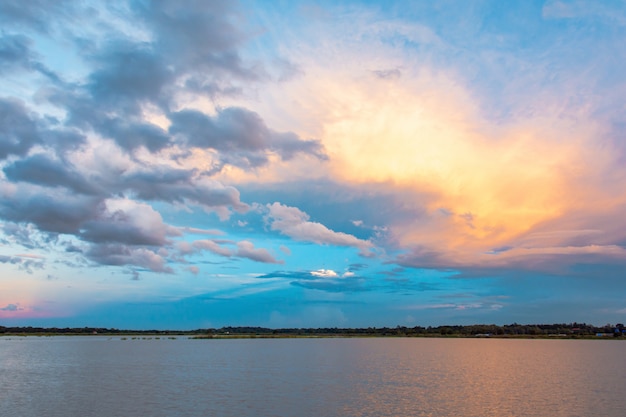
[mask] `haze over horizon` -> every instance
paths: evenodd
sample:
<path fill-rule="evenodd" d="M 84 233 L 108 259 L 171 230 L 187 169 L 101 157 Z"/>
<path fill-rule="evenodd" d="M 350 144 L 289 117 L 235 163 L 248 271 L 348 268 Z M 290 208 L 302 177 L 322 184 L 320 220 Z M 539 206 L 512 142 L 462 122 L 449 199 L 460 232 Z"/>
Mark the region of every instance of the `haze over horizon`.
<path fill-rule="evenodd" d="M 228 326 L 299 327 L 343 327 L 582 322 L 597 324 L 624 322 L 626 301 L 626 4 L 622 1 L 340 1 L 135 1 L 101 2 L 3 0 L 0 11 L 0 325 L 185 329 Z"/>

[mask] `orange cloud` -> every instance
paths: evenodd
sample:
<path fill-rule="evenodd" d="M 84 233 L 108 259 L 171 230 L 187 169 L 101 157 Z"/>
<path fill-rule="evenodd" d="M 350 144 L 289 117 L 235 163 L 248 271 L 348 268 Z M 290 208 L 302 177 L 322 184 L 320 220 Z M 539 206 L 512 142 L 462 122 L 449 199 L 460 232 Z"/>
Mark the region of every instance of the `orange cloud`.
<path fill-rule="evenodd" d="M 609 147 L 601 144 L 602 126 L 594 122 L 586 108 L 571 109 L 552 90 L 527 93 L 509 120 L 494 122 L 481 113 L 480 100 L 458 74 L 437 68 L 389 45 L 373 44 L 368 51 L 337 45 L 327 50 L 317 50 L 314 45 L 299 45 L 299 52 L 289 51 L 305 71 L 299 78 L 265 91 L 257 109 L 272 126 L 322 141 L 330 161 L 274 161 L 269 168 L 252 173 L 228 173 L 228 180 L 236 182 L 293 181 L 303 178 L 327 176 L 336 181 L 361 185 L 376 184 L 397 187 L 428 214 L 412 220 L 389 218 L 388 230 L 399 247 L 425 247 L 454 259 L 483 259 L 480 255 L 496 247 L 520 243 L 528 234 L 546 227 L 557 227 L 556 231 L 601 228 L 602 224 L 586 221 L 579 222 L 574 228 L 562 229 L 556 224 L 577 214 L 588 220 L 595 213 L 613 211 L 626 201 L 618 186 L 626 179 Z M 555 239 L 551 242 L 554 247 L 568 246 L 567 240 Z M 530 101 L 533 112 L 521 111 Z M 609 184 L 604 178 L 614 178 Z"/>

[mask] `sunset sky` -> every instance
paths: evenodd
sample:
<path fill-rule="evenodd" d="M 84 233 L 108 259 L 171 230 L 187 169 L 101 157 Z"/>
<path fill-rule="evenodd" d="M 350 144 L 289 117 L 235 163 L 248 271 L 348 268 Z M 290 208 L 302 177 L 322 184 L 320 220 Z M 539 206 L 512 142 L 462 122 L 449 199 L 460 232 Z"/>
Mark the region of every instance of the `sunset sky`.
<path fill-rule="evenodd" d="M 151 1 L 4 1 L 0 2 L 0 325 L 186 329 L 246 325 L 272 327 L 345 327 L 580 322 L 602 325 L 626 320 L 626 5 L 625 1 Z"/>

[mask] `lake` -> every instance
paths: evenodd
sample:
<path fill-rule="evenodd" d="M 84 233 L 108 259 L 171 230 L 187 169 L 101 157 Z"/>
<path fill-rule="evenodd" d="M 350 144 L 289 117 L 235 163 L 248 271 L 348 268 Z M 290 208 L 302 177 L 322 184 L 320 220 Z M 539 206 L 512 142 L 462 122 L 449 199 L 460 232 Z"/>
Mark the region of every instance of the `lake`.
<path fill-rule="evenodd" d="M 622 417 L 626 415 L 626 343 L 610 340 L 439 339 L 435 338 L 212 339 L 194 340 L 185 337 L 152 339 L 91 336 L 59 337 L 0 337 L 0 415 L 20 417 L 203 416 L 295 416 L 299 417 L 366 416 L 539 416 Z"/>

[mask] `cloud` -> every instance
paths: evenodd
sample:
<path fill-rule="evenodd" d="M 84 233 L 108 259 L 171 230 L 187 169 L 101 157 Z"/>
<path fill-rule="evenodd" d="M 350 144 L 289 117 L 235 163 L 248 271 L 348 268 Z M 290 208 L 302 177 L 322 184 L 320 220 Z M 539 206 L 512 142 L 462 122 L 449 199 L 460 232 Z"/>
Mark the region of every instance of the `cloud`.
<path fill-rule="evenodd" d="M 199 206 L 226 219 L 234 212 L 245 213 L 250 207 L 241 201 L 239 191 L 215 178 L 229 165 L 248 171 L 304 155 L 321 162 L 329 159 L 320 140 L 304 139 L 294 132 L 273 130 L 259 114 L 239 105 L 217 106 L 210 110 L 193 102 L 199 96 L 215 98 L 242 91 L 242 85 L 267 81 L 263 63 L 244 61 L 237 50 L 250 37 L 234 22 L 241 17 L 229 2 L 170 4 L 161 3 L 131 4 L 117 8 L 82 5 L 50 5 L 33 1 L 24 9 L 9 1 L 1 5 L 5 17 L 14 16 L 8 23 L 22 34 L 3 34 L 0 40 L 0 57 L 6 62 L 39 71 L 48 77 L 37 81 L 37 99 L 25 103 L 13 97 L 0 99 L 0 160 L 6 160 L 2 165 L 0 217 L 16 228 L 9 232 L 13 240 L 32 247 L 38 244 L 24 233 L 29 227 L 53 240 L 64 234 L 84 243 L 67 243 L 68 253 L 87 256 L 90 260 L 108 265 L 134 265 L 165 272 L 165 257 L 157 251 L 171 247 L 177 230 L 162 220 L 153 205 L 161 202 L 178 206 Z M 334 231 L 318 223 L 304 221 L 286 230 L 298 238 L 320 243 L 358 247 L 364 253 L 373 247 L 368 241 Z M 242 241 L 233 247 L 208 240 L 206 249 L 222 256 L 245 258 L 261 262 L 280 262 L 270 253 Z M 73 72 L 48 59 L 63 78 L 41 64 L 49 57 L 47 51 L 36 50 L 36 36 L 43 36 L 67 49 L 60 55 L 80 64 Z M 74 35 L 60 28 L 89 14 L 98 24 L 85 29 L 89 35 Z"/>
<path fill-rule="evenodd" d="M 97 52 L 92 58 L 98 69 L 90 74 L 86 87 L 91 99 L 100 103 L 106 108 L 113 108 L 117 107 L 130 115 L 136 115 L 140 112 L 139 104 L 144 101 L 156 103 L 168 97 L 161 97 L 166 86 L 175 81 L 175 73 L 167 67 L 166 63 L 156 50 L 145 44 L 134 43 L 123 41 L 113 42 Z"/>
<path fill-rule="evenodd" d="M 121 243 L 131 245 L 164 246 L 168 235 L 180 235 L 178 229 L 172 228 L 163 223 L 161 215 L 148 205 L 125 199 L 126 200 L 107 200 L 99 213 L 94 218 L 84 222 L 81 228 L 80 237 L 86 241 L 100 243 Z"/>
<path fill-rule="evenodd" d="M 0 263 L 4 264 L 8 264 L 17 265 L 18 269 L 24 271 L 29 274 L 32 274 L 34 269 L 43 269 L 45 264 L 45 259 L 39 256 L 35 256 L 26 254 L 11 256 L 0 255 Z"/>
<path fill-rule="evenodd" d="M 600 18 L 604 22 L 614 22 L 622 26 L 626 25 L 626 14 L 621 10 L 617 10 L 609 5 L 601 2 L 573 1 L 550 0 L 543 5 L 542 12 L 542 17 L 548 19 L 581 19 Z"/>
<path fill-rule="evenodd" d="M 382 238 L 371 240 L 388 252 L 404 251 L 398 259 L 402 264 L 445 269 L 470 268 L 479 263 L 549 267 L 548 258 L 564 271 L 572 256 L 549 252 L 588 251 L 590 246 L 598 244 L 607 255 L 592 255 L 598 261 L 618 261 L 610 246 L 620 246 L 626 239 L 600 219 L 600 212 L 613 223 L 622 224 L 623 193 L 614 187 L 624 181 L 623 111 L 618 96 L 623 96 L 622 60 L 608 57 L 622 56 L 624 48 L 619 41 L 623 28 L 607 11 L 622 17 L 622 11 L 612 6 L 585 7 L 586 2 L 549 2 L 520 11 L 522 20 L 549 34 L 537 42 L 521 35 L 515 27 L 504 27 L 468 6 L 456 12 L 468 14 L 469 25 L 453 26 L 430 7 L 416 6 L 411 11 L 424 17 L 408 23 L 403 16 L 333 8 L 328 18 L 315 24 L 303 19 L 299 32 L 317 36 L 280 44 L 307 71 L 272 96 L 286 113 L 285 120 L 297 120 L 303 127 L 321 123 L 318 136 L 331 156 L 327 174 L 350 190 L 343 194 L 328 186 L 322 193 L 306 182 L 300 187 L 307 196 L 293 195 L 273 199 L 299 208 L 330 229 L 359 233 L 322 218 L 320 212 L 338 213 L 328 217 L 341 218 L 339 202 L 360 186 L 376 191 L 385 186 L 397 192 L 380 205 L 368 200 L 368 218 L 359 213 L 349 218 L 388 227 Z M 601 242 L 593 236 L 579 237 L 577 242 L 562 241 L 539 245 L 524 244 L 525 235 L 544 229 L 569 229 L 553 222 L 558 219 L 578 223 L 572 229 L 595 229 L 612 238 Z M 540 20 L 538 13 L 556 4 L 576 12 L 566 28 L 559 22 Z M 512 254 L 488 257 L 485 253 L 502 247 L 519 248 L 517 261 Z M 366 50 L 355 48 L 354 34 L 370 41 Z M 385 211 L 380 221 L 371 222 L 372 212 Z M 384 71 L 401 70 L 400 78 Z M 340 11 L 352 17 L 343 21 Z M 326 64 L 340 60 L 341 67 Z M 333 200 L 334 212 L 325 200 Z M 341 20 L 340 29 L 331 27 Z M 319 47 L 331 43 L 333 48 Z"/>
<path fill-rule="evenodd" d="M 348 269 L 351 272 L 355 272 L 360 271 L 364 269 L 368 268 L 368 265 L 363 263 L 353 263 L 352 265 L 351 263 Z"/>
<path fill-rule="evenodd" d="M 311 271 L 311 275 L 315 276 L 316 277 L 330 277 L 335 278 L 333 277 L 338 277 L 338 275 L 335 271 L 326 269 L 320 269 L 315 271 Z"/>
<path fill-rule="evenodd" d="M 308 271 L 275 271 L 270 273 L 261 275 L 257 277 L 262 279 L 275 278 L 298 279 L 313 279 L 314 276 Z"/>
<path fill-rule="evenodd" d="M 24 310 L 17 304 L 9 304 L 4 307 L 0 308 L 0 311 L 8 311 L 13 312 L 21 310 Z"/>
<path fill-rule="evenodd" d="M 479 303 L 440 303 L 417 305 L 405 306 L 401 309 L 412 310 L 454 310 L 458 311 L 471 310 L 493 310 L 497 311 L 503 308 L 503 304 L 493 303 L 488 303 L 488 304 L 477 302 Z"/>
<path fill-rule="evenodd" d="M 161 255 L 150 249 L 142 247 L 134 247 L 116 243 L 112 244 L 104 243 L 92 245 L 86 254 L 89 259 L 100 264 L 116 266 L 138 266 L 156 272 L 173 273 L 172 268 L 168 266 L 165 258 Z"/>
<path fill-rule="evenodd" d="M 0 1 L 0 69 L 3 95 L 0 99 L 0 245 L 9 248 L 0 258 L 3 269 L 66 277 L 63 268 L 93 266 L 95 275 L 117 270 L 134 277 L 151 272 L 199 274 L 198 264 L 219 258 L 219 268 L 238 267 L 243 277 L 252 262 L 289 266 L 286 271 L 269 272 L 259 287 L 292 283 L 291 293 L 311 295 L 295 288 L 331 292 L 383 291 L 421 296 L 434 289 L 442 292 L 461 284 L 505 287 L 527 275 L 553 282 L 559 278 L 618 285 L 626 263 L 626 225 L 624 113 L 624 11 L 614 5 L 553 1 L 505 11 L 462 4 L 453 11 L 464 22 L 442 16 L 438 7 L 423 3 L 386 8 L 329 4 L 312 8 L 283 8 L 267 2 L 246 7 L 232 1 L 130 1 L 122 3 Z M 310 249 L 330 254 L 323 269 L 298 270 Z M 489 310 L 487 300 L 454 300 L 441 311 Z M 368 257 L 367 264 L 354 264 L 352 247 Z M 326 246 L 288 245 L 288 239 Z M 43 254 L 44 259 L 16 255 L 20 252 Z M 219 285 L 240 285 L 233 275 Z M 271 246 L 264 237 L 285 237 Z M 446 278 L 430 283 L 428 273 Z"/>
<path fill-rule="evenodd" d="M 381 79 L 390 80 L 398 79 L 402 76 L 402 72 L 397 68 L 393 68 L 395 69 L 377 70 L 372 71 L 375 76 Z"/>
<path fill-rule="evenodd" d="M 170 3 L 166 2 L 137 4 L 134 7 L 137 17 L 142 20 L 154 36 L 154 46 L 166 56 L 171 56 L 175 66 L 191 71 L 198 77 L 210 77 L 224 69 L 243 78 L 255 78 L 256 74 L 245 68 L 236 50 L 246 36 L 237 25 L 233 24 L 237 11 L 235 5 L 227 1 L 220 0 L 209 3 L 190 1 L 179 3 Z"/>
<path fill-rule="evenodd" d="M 185 256 L 199 253 L 203 251 L 208 251 L 216 255 L 224 257 L 232 257 L 249 259 L 256 262 L 278 264 L 285 263 L 275 258 L 267 249 L 261 248 L 256 248 L 252 242 L 248 241 L 243 241 L 235 242 L 227 240 L 219 241 L 217 240 L 205 239 L 191 242 L 180 241 L 177 246 L 180 253 Z M 229 248 L 223 244 L 235 244 L 236 248 Z"/>
<path fill-rule="evenodd" d="M 86 49 L 85 60 L 93 68 L 84 84 L 76 86 L 65 86 L 64 90 L 51 90 L 48 94 L 50 101 L 68 110 L 68 125 L 82 129 L 91 128 L 105 138 L 110 138 L 127 151 L 136 151 L 142 148 L 155 152 L 171 147 L 176 141 L 186 149 L 195 148 L 218 150 L 217 171 L 227 164 L 247 168 L 257 167 L 268 163 L 268 153 L 275 153 L 286 160 L 299 153 L 310 154 L 322 159 L 326 158 L 321 142 L 314 140 L 301 140 L 296 134 L 276 132 L 267 127 L 259 115 L 241 107 L 219 108 L 215 117 L 197 109 L 181 108 L 178 100 L 182 95 L 191 96 L 206 93 L 209 87 L 216 96 L 237 88 L 230 84 L 236 80 L 255 81 L 263 71 L 258 65 L 253 70 L 246 68 L 236 49 L 246 36 L 230 21 L 236 13 L 231 5 L 214 2 L 203 4 L 185 2 L 182 4 L 150 3 L 132 6 L 133 12 L 148 36 L 141 39 L 130 36 L 122 37 L 111 29 L 110 40 Z M 149 105 L 168 121 L 169 131 L 144 119 L 144 109 Z"/>
<path fill-rule="evenodd" d="M 0 160 L 5 158 L 10 155 L 22 156 L 26 154 L 32 146 L 42 141 L 39 130 L 36 116 L 30 114 L 22 102 L 11 98 L 0 98 Z"/>
<path fill-rule="evenodd" d="M 214 254 L 225 257 L 230 257 L 233 255 L 233 251 L 229 248 L 222 246 L 218 241 L 207 239 L 197 240 L 190 243 L 185 241 L 178 242 L 178 248 L 182 255 L 188 255 L 196 253 L 202 251 L 208 251 Z"/>
<path fill-rule="evenodd" d="M 366 291 L 365 282 L 364 278 L 350 274 L 345 274 L 341 276 L 332 270 L 322 269 L 311 271 L 276 271 L 256 277 L 260 279 L 281 278 L 289 280 L 291 285 L 299 287 L 333 293 L 356 292 Z"/>
<path fill-rule="evenodd" d="M 32 53 L 30 50 L 30 39 L 22 35 L 5 35 L 0 38 L 0 73 L 7 72 L 13 69 L 23 69 L 29 67 L 32 57 Z"/>
<path fill-rule="evenodd" d="M 218 110 L 217 116 L 213 117 L 196 110 L 185 110 L 169 115 L 172 122 L 169 130 L 179 141 L 183 141 L 185 145 L 205 149 L 212 149 L 219 152 L 222 163 L 233 165 L 243 168 L 254 168 L 268 164 L 268 152 L 276 152 L 284 161 L 293 158 L 295 154 L 300 153 L 310 154 L 321 159 L 327 159 L 320 141 L 310 140 L 302 140 L 296 135 L 292 133 L 279 133 L 271 131 L 265 124 L 258 114 L 242 108 L 232 107 Z"/>
<path fill-rule="evenodd" d="M 18 189 L 5 193 L 0 204 L 0 216 L 6 220 L 18 223 L 33 223 L 40 231 L 58 233 L 77 234 L 82 224 L 89 219 L 95 217 L 99 211 L 100 203 L 99 199 L 93 197 L 78 195 L 66 192 L 57 192 L 37 187 L 19 187 Z"/>
<path fill-rule="evenodd" d="M 214 235 L 224 235 L 224 232 L 220 230 L 214 229 L 205 229 L 190 227 L 180 227 L 179 230 L 183 233 L 199 234 Z"/>
<path fill-rule="evenodd" d="M 274 256 L 270 252 L 263 248 L 255 248 L 253 243 L 248 241 L 241 241 L 237 243 L 237 251 L 235 252 L 235 256 L 252 260 L 257 262 L 278 264 L 282 264 L 285 262 L 281 260 L 276 260 Z"/>
<path fill-rule="evenodd" d="M 34 226 L 30 225 L 23 225 L 10 222 L 0 223 L 0 229 L 9 240 L 11 242 L 26 248 L 31 249 L 45 245 L 45 239 L 41 240 L 41 233 L 38 233 Z"/>
<path fill-rule="evenodd" d="M 368 290 L 364 286 L 364 280 L 361 278 L 356 278 L 352 278 L 324 280 L 305 281 L 307 280 L 294 281 L 290 283 L 292 285 L 308 289 L 328 292 L 333 293 L 339 293 L 360 292 Z"/>
<path fill-rule="evenodd" d="M 64 17 L 73 15 L 75 12 L 73 1 L 61 1 L 50 3 L 44 0 L 34 0 L 27 3 L 23 3 L 18 0 L 7 0 L 0 3 L 0 22 L 8 26 L 15 26 L 19 27 L 23 25 L 29 27 L 35 28 L 38 32 L 48 32 L 53 24 L 59 22 Z"/>
<path fill-rule="evenodd" d="M 132 120 L 132 118 L 108 118 L 98 122 L 94 122 L 103 136 L 111 138 L 121 147 L 132 152 L 143 147 L 153 153 L 166 148 L 171 145 L 172 140 L 166 131 L 157 125 L 140 120 Z"/>
<path fill-rule="evenodd" d="M 225 2 L 200 3 L 191 1 L 176 3 L 163 2 L 131 3 L 129 7 L 131 14 L 124 19 L 121 14 L 116 13 L 118 27 L 105 21 L 101 25 L 106 33 L 99 33 L 103 40 L 99 43 L 91 42 L 88 48 L 84 48 L 83 56 L 93 69 L 86 84 L 80 89 L 83 99 L 97 103 L 97 110 L 111 110 L 113 115 L 136 116 L 140 114 L 142 104 L 149 102 L 162 109 L 168 109 L 188 84 L 193 87 L 214 85 L 216 91 L 226 91 L 234 80 L 241 79 L 251 80 L 256 78 L 255 72 L 246 69 L 236 49 L 245 36 L 232 21 L 236 10 Z M 73 119 L 82 119 L 80 107 L 73 107 Z M 103 119 L 104 113 L 95 113 L 94 117 Z M 117 137 L 120 144 L 124 142 L 121 137 Z M 105 125 L 96 122 L 97 128 Z M 120 33 L 120 26 L 126 30 Z"/>
<path fill-rule="evenodd" d="M 297 240 L 306 241 L 320 244 L 324 244 L 340 246 L 347 246 L 359 248 L 364 253 L 368 253 L 373 248 L 373 244 L 369 241 L 362 240 L 345 233 L 332 231 L 320 223 L 309 221 L 309 216 L 295 207 L 287 206 L 277 202 L 267 205 L 269 212 L 267 216 L 267 221 L 270 225 L 271 229 Z"/>
<path fill-rule="evenodd" d="M 10 256 L 0 255 L 0 263 L 5 263 L 16 264 L 21 262 L 22 260 L 18 257 L 14 257 Z"/>
<path fill-rule="evenodd" d="M 226 217 L 228 212 L 222 210 L 229 206 L 239 211 L 246 211 L 248 206 L 240 201 L 240 193 L 236 188 L 224 185 L 218 181 L 196 175 L 195 171 L 189 170 L 172 168 L 167 166 L 139 166 L 128 170 L 119 179 L 119 184 L 112 184 L 117 188 L 131 192 L 138 198 L 151 201 L 162 201 L 171 203 L 176 202 L 197 204 L 207 208 L 220 211 Z"/>
<path fill-rule="evenodd" d="M 79 194 L 94 195 L 103 192 L 96 185 L 91 183 L 75 170 L 70 162 L 52 159 L 49 154 L 38 153 L 28 157 L 18 160 L 11 164 L 4 167 L 6 178 L 15 183 L 21 181 L 44 186 L 53 187 L 61 186 Z"/>

